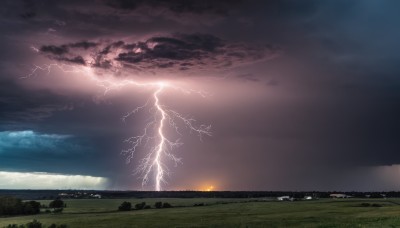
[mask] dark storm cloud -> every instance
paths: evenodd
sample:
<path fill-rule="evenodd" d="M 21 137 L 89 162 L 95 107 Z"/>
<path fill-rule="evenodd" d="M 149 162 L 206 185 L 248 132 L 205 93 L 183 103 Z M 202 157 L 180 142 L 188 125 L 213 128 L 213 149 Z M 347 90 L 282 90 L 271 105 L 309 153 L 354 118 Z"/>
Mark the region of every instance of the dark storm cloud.
<path fill-rule="evenodd" d="M 239 0 L 221 0 L 217 1 L 209 0 L 172 0 L 168 1 L 162 0 L 117 0 L 115 1 L 106 1 L 107 5 L 113 8 L 118 9 L 130 11 L 143 9 L 143 7 L 147 7 L 165 10 L 180 14 L 186 13 L 205 14 L 203 13 L 214 14 L 227 14 L 231 8 L 243 1 Z"/>
<path fill-rule="evenodd" d="M 86 65 L 86 63 L 82 56 L 77 56 L 70 58 L 66 57 L 60 58 L 56 58 L 56 60 L 68 62 L 80 65 Z"/>
<path fill-rule="evenodd" d="M 40 152 L 40 150 L 45 151 L 49 151 L 53 150 L 57 153 L 65 153 L 66 151 L 61 151 L 67 148 L 67 151 L 76 148 L 73 148 L 73 144 L 68 144 L 64 142 L 72 136 L 64 135 L 60 135 L 52 134 L 54 135 L 43 134 L 37 133 L 33 131 L 28 130 L 26 131 L 6 131 L 0 132 L 0 154 L 11 153 L 18 156 L 18 153 L 28 153 L 30 154 Z M 59 145 L 63 143 L 65 145 Z"/>
<path fill-rule="evenodd" d="M 50 171 L 60 173 L 64 173 L 67 169 L 69 173 L 75 174 L 84 173 L 91 173 L 90 170 L 85 170 L 84 165 L 73 165 L 73 163 L 77 164 L 75 160 L 78 156 L 82 162 L 88 162 L 94 151 L 89 147 L 87 142 L 72 135 L 56 134 L 48 134 L 30 130 L 18 130 L 16 131 L 0 131 L 0 155 L 2 158 L 0 161 L 0 166 L 2 167 L 2 171 L 6 170 L 23 171 L 38 171 L 45 172 Z M 63 159 L 63 163 L 56 162 Z"/>
<path fill-rule="evenodd" d="M 49 46 L 42 46 L 40 49 L 41 52 L 46 53 L 47 53 L 58 56 L 60 55 L 64 55 L 64 54 L 68 53 L 68 49 L 67 45 L 57 46 L 51 45 L 47 45 Z"/>
<path fill-rule="evenodd" d="M 67 62 L 80 65 L 86 65 L 86 63 L 85 59 L 81 56 L 73 53 L 76 49 L 81 50 L 81 49 L 86 51 L 87 50 L 95 47 L 99 44 L 93 42 L 83 41 L 82 42 L 72 43 L 59 46 L 51 45 L 45 45 L 43 46 L 38 50 L 42 53 L 47 54 L 48 57 L 55 60 Z"/>
<path fill-rule="evenodd" d="M 90 39 L 116 34 L 121 35 L 121 32 L 128 34 L 144 35 L 148 32 L 175 32 L 181 30 L 182 26 L 201 26 L 215 23 L 216 20 L 223 20 L 229 13 L 233 9 L 237 9 L 242 5 L 241 1 L 204 1 L 192 0 L 182 1 L 178 0 L 174 1 L 109 1 L 105 0 L 79 1 L 72 1 L 62 0 L 57 2 L 46 0 L 33 1 L 28 0 L 24 1 L 3 1 L 0 18 L 4 19 L 4 25 L 9 28 L 9 32 L 18 30 L 19 35 L 30 35 L 32 31 L 38 32 L 51 29 L 54 36 L 61 35 L 64 37 L 73 37 L 78 38 L 83 37 Z"/>
<path fill-rule="evenodd" d="M 36 6 L 34 1 L 32 0 L 25 0 L 23 1 L 24 9 L 25 9 L 24 12 L 19 15 L 24 19 L 30 19 L 36 16 Z"/>
<path fill-rule="evenodd" d="M 152 37 L 146 40 L 133 43 L 126 43 L 122 41 L 117 41 L 103 44 L 101 49 L 92 49 L 99 44 L 89 42 L 74 44 L 70 44 L 57 46 L 51 45 L 45 45 L 40 48 L 40 51 L 52 59 L 80 64 L 90 63 L 91 66 L 105 69 L 114 68 L 127 69 L 143 71 L 149 70 L 157 72 L 166 69 L 174 71 L 205 70 L 219 69 L 222 70 L 246 64 L 273 58 L 279 53 L 279 49 L 269 45 L 253 45 L 242 43 L 235 43 L 224 40 L 209 34 L 175 34 L 168 36 L 158 36 Z M 73 47 L 81 47 L 90 51 L 86 53 L 86 59 L 80 56 L 70 58 L 64 57 L 70 55 L 75 56 L 74 50 L 70 49 Z"/>
<path fill-rule="evenodd" d="M 55 95 L 49 91 L 44 90 L 40 91 L 31 91 L 27 92 L 24 88 L 9 80 L 1 81 L 2 88 L 0 92 L 0 123 L 4 126 L 18 128 L 18 125 L 22 125 L 43 120 L 52 116 L 54 112 L 71 110 L 74 108 L 70 101 L 67 99 L 58 95 Z M 29 92 L 29 96 L 25 95 Z"/>
<path fill-rule="evenodd" d="M 94 42 L 82 41 L 81 42 L 66 44 L 60 46 L 50 45 L 43 45 L 40 49 L 41 52 L 51 54 L 55 56 L 60 56 L 69 53 L 70 49 L 81 49 L 85 50 L 96 47 L 98 44 Z"/>
<path fill-rule="evenodd" d="M 72 43 L 68 45 L 69 47 L 74 48 L 82 48 L 86 50 L 90 48 L 96 47 L 98 44 L 93 42 L 83 41 L 82 42 Z"/>
<path fill-rule="evenodd" d="M 15 82 L 7 80 L 2 80 L 0 94 L 0 166 L 2 171 L 28 171 L 91 175 L 104 175 L 111 166 L 109 162 L 120 157 L 109 151 L 114 151 L 124 136 L 114 136 L 115 132 L 109 134 L 98 130 L 93 131 L 92 126 L 103 126 L 110 133 L 110 127 L 114 127 L 119 121 L 121 111 L 105 113 L 103 108 L 95 111 L 106 115 L 94 115 L 93 110 L 99 107 L 91 101 L 87 101 L 91 105 L 86 109 L 81 98 L 57 94 L 49 90 L 40 90 L 30 89 Z M 117 139 L 111 148 L 109 141 L 113 136 Z M 104 162 L 96 157 L 107 157 L 108 162 Z M 30 80 L 36 80 L 33 78 L 23 79 L 25 83 Z M 111 122 L 106 128 L 104 122 Z"/>

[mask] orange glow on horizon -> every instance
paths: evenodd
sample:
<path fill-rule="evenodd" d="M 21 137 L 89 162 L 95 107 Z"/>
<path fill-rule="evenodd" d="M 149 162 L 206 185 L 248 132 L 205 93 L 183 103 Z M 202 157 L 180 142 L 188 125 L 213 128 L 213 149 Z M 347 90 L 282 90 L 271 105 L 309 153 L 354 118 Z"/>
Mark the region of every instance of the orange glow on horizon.
<path fill-rule="evenodd" d="M 216 188 L 212 185 L 204 185 L 203 187 L 199 188 L 199 191 L 210 192 L 210 191 L 214 191 L 215 189 Z"/>
<path fill-rule="evenodd" d="M 208 191 L 213 191 L 214 190 L 214 186 L 210 186 L 205 190 Z"/>

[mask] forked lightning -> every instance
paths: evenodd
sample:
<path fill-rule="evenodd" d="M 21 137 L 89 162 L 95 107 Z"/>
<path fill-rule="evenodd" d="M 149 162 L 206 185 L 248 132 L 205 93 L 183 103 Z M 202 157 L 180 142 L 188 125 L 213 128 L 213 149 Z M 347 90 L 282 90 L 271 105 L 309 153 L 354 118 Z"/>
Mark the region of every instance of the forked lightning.
<path fill-rule="evenodd" d="M 29 78 L 37 75 L 39 71 L 43 71 L 49 74 L 54 67 L 64 72 L 83 73 L 98 85 L 104 88 L 104 95 L 111 90 L 120 88 L 131 85 L 141 87 L 145 87 L 153 90 L 152 97 L 147 101 L 145 105 L 135 108 L 122 117 L 123 122 L 132 115 L 144 109 L 148 110 L 151 115 L 146 124 L 141 135 L 131 137 L 125 140 L 130 146 L 128 149 L 121 151 L 127 158 L 128 163 L 132 160 L 139 147 L 150 148 L 145 157 L 140 161 L 139 165 L 135 171 L 142 179 L 142 186 L 147 185 L 153 174 L 154 176 L 154 184 L 156 192 L 162 190 L 162 184 L 166 183 L 165 176 L 170 173 L 166 163 L 168 159 L 177 165 L 181 160 L 172 153 L 173 149 L 184 144 L 178 139 L 173 140 L 167 136 L 167 128 L 171 128 L 179 135 L 181 135 L 178 124 L 180 121 L 191 132 L 197 133 L 200 138 L 204 135 L 211 136 L 211 125 L 196 125 L 196 120 L 192 118 L 186 117 L 175 111 L 161 104 L 160 98 L 166 89 L 173 89 L 186 94 L 191 93 L 196 93 L 204 97 L 208 94 L 203 91 L 197 91 L 176 86 L 168 82 L 160 81 L 142 83 L 131 79 L 100 79 L 89 67 L 73 66 L 62 64 L 50 64 L 41 66 L 34 66 L 30 74 L 23 78 Z"/>

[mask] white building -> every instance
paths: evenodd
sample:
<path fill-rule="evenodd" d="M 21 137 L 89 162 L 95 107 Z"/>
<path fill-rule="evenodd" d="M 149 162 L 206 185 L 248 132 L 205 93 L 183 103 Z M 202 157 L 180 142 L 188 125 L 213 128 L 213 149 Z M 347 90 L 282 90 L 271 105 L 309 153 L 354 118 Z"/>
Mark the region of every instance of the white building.
<path fill-rule="evenodd" d="M 92 199 L 93 198 L 97 198 L 100 199 L 103 197 L 99 194 L 91 194 Z"/>
<path fill-rule="evenodd" d="M 333 198 L 349 198 L 352 197 L 345 194 L 330 194 L 330 197 Z"/>
<path fill-rule="evenodd" d="M 277 197 L 277 200 L 280 201 L 294 201 L 292 200 L 294 199 L 289 196 L 280 196 L 282 197 Z"/>

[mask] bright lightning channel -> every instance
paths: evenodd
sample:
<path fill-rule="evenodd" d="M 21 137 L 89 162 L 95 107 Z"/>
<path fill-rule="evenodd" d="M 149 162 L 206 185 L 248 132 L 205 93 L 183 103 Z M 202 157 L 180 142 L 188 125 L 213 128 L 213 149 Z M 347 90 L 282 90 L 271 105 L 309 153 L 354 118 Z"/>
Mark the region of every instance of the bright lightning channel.
<path fill-rule="evenodd" d="M 166 113 L 162 108 L 159 103 L 159 99 L 158 97 L 159 93 L 163 91 L 164 85 L 160 83 L 160 86 L 158 90 L 154 93 L 155 105 L 157 109 L 161 114 L 162 118 L 161 117 L 160 124 L 158 130 L 159 138 L 160 136 L 160 141 L 156 148 L 157 148 L 156 155 L 156 159 L 155 157 L 154 161 L 156 164 L 157 169 L 156 180 L 156 191 L 160 191 L 161 190 L 161 186 L 160 184 L 163 179 L 164 172 L 160 159 L 161 155 L 164 150 L 165 138 L 163 131 L 164 126 L 164 122 L 166 118 Z"/>
<path fill-rule="evenodd" d="M 153 102 L 150 107 L 148 100 L 145 105 L 137 107 L 122 117 L 123 122 L 129 117 L 146 108 L 152 114 L 145 126 L 142 135 L 130 137 L 124 141 L 131 145 L 128 149 L 121 151 L 126 157 L 127 164 L 129 163 L 140 146 L 148 147 L 149 143 L 151 145 L 149 151 L 144 158 L 140 161 L 139 166 L 135 170 L 135 174 L 140 174 L 142 181 L 142 187 L 148 184 L 151 174 L 155 173 L 155 191 L 162 191 L 162 184 L 166 183 L 165 176 L 170 174 L 169 170 L 166 164 L 167 159 L 172 160 L 176 165 L 181 162 L 181 159 L 175 156 L 172 152 L 172 150 L 184 144 L 180 142 L 179 138 L 173 141 L 166 136 L 166 127 L 171 127 L 178 135 L 182 135 L 179 130 L 177 122 L 180 121 L 192 132 L 197 133 L 200 138 L 204 135 L 211 136 L 211 125 L 195 125 L 196 120 L 190 117 L 186 117 L 175 111 L 161 104 L 160 97 L 166 88 L 177 90 L 185 94 L 195 93 L 203 97 L 208 95 L 206 92 L 178 87 L 163 81 L 150 82 L 142 83 L 131 79 L 115 80 L 98 78 L 89 67 L 80 67 L 63 64 L 55 64 L 35 65 L 31 71 L 31 73 L 23 78 L 30 78 L 37 75 L 39 71 L 43 71 L 50 75 L 52 68 L 57 68 L 63 72 L 68 73 L 83 73 L 86 75 L 99 86 L 104 88 L 104 95 L 111 90 L 121 88 L 130 85 L 155 89 L 152 95 Z"/>

